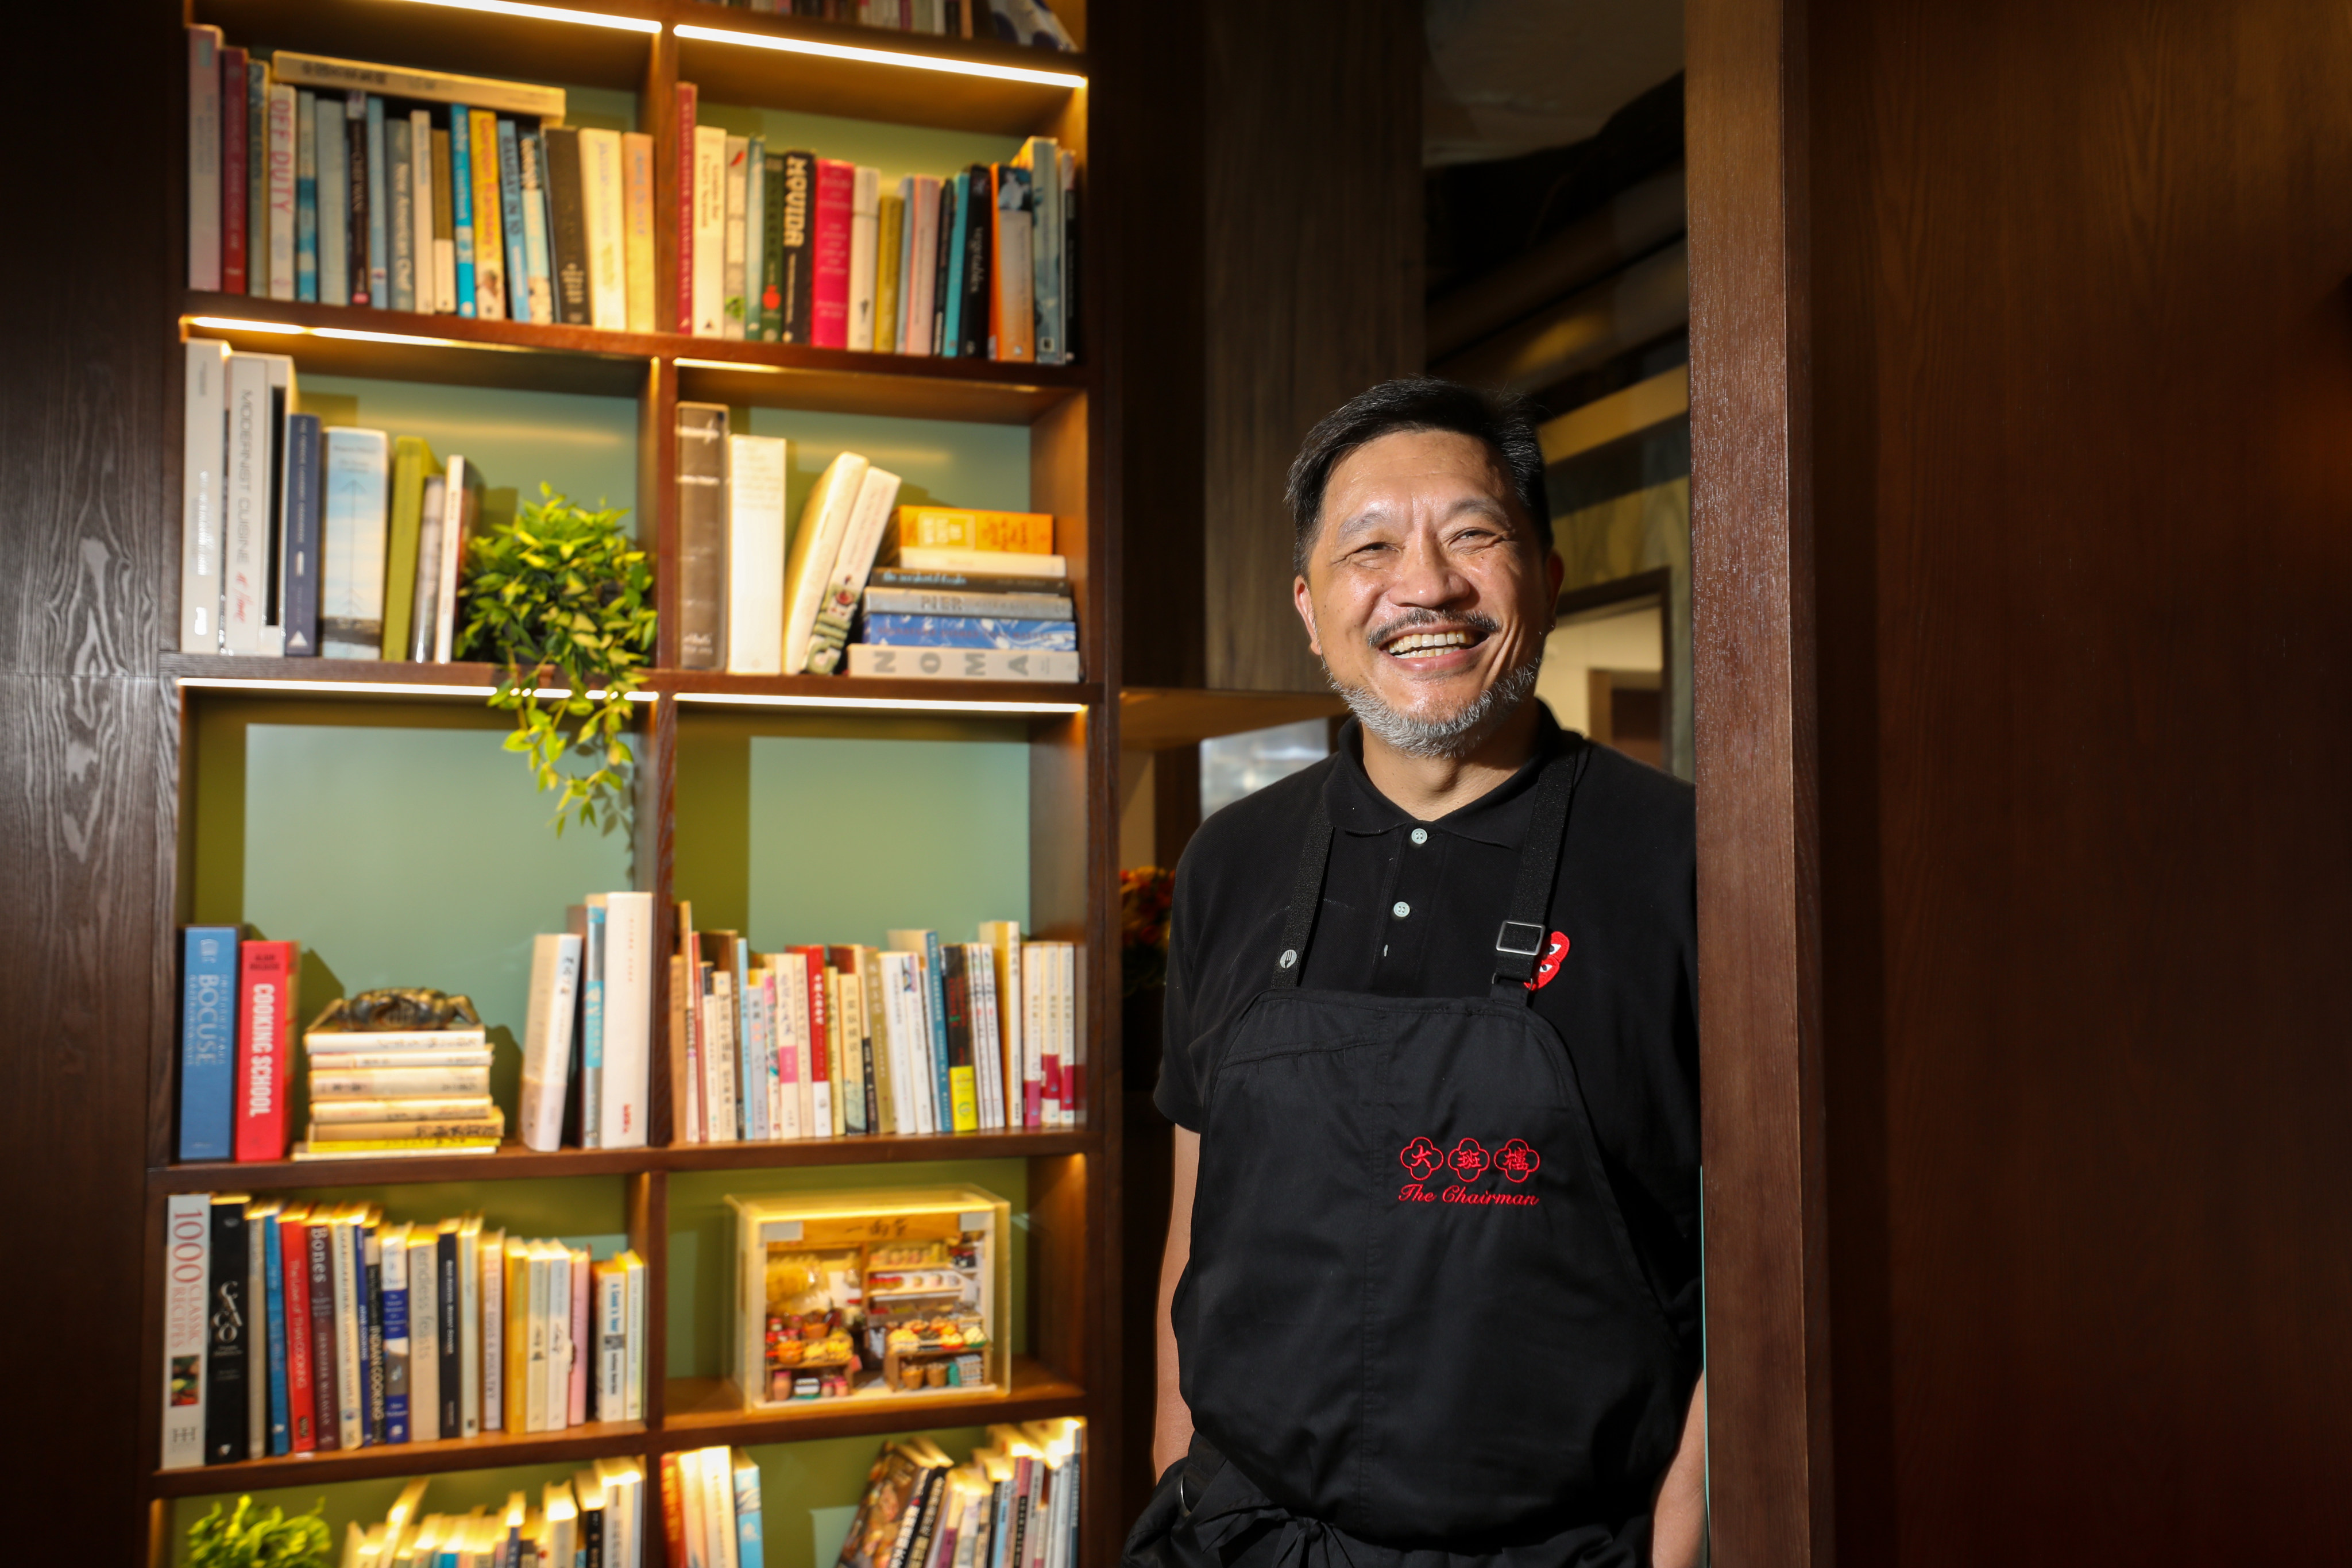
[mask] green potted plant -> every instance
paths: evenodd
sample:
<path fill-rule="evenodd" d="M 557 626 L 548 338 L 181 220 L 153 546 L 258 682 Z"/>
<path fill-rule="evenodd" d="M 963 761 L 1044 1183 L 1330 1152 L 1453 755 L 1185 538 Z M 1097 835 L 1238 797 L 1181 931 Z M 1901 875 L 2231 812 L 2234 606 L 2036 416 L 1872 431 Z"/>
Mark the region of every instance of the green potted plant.
<path fill-rule="evenodd" d="M 331 1535 L 324 1520 L 324 1499 L 310 1511 L 289 1518 L 277 1506 L 261 1514 L 249 1496 L 240 1496 L 232 1510 L 225 1513 L 219 1501 L 190 1527 L 188 1541 L 190 1568 L 332 1568 Z"/>
<path fill-rule="evenodd" d="M 632 760 L 621 735 L 627 723 L 628 694 L 639 689 L 653 651 L 656 614 L 649 559 L 620 524 L 625 510 L 581 508 L 542 482 L 539 499 L 468 541 L 459 606 L 458 656 L 501 666 L 490 706 L 517 715 L 506 749 L 525 754 L 540 789 L 558 794 L 554 824 L 560 835 L 568 822 L 607 828 L 627 816 Z"/>

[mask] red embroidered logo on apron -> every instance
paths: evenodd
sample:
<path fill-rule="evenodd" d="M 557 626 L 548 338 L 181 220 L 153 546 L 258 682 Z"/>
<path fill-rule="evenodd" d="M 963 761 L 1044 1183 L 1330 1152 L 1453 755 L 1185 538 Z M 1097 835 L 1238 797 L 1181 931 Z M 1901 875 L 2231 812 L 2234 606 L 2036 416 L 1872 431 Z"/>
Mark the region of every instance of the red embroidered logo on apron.
<path fill-rule="evenodd" d="M 1540 1153 L 1520 1138 L 1513 1138 L 1492 1153 L 1475 1138 L 1464 1137 L 1449 1152 L 1426 1137 L 1416 1138 L 1401 1151 L 1399 1159 L 1412 1179 L 1398 1193 L 1398 1202 L 1435 1203 L 1462 1205 L 1535 1205 L 1540 1201 L 1536 1195 L 1506 1190 L 1480 1191 L 1474 1185 L 1491 1170 L 1498 1170 L 1513 1184 L 1523 1183 L 1541 1167 Z M 1451 1173 L 1456 1183 L 1432 1193 L 1426 1184 L 1442 1170 Z"/>
<path fill-rule="evenodd" d="M 1541 990 L 1559 972 L 1560 962 L 1570 949 L 1570 942 L 1563 933 L 1554 931 L 1549 936 L 1544 954 L 1538 963 L 1534 976 L 1523 984 L 1529 990 Z"/>
<path fill-rule="evenodd" d="M 1417 1138 L 1401 1152 L 1400 1160 L 1416 1182 L 1424 1181 L 1444 1163 L 1444 1153 L 1426 1137 Z"/>

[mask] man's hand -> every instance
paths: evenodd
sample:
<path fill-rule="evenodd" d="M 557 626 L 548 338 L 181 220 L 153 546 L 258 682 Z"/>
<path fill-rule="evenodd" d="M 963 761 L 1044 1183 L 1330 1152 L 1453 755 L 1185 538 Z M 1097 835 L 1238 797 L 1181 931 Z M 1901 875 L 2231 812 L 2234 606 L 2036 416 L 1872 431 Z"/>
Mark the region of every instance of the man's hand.
<path fill-rule="evenodd" d="M 1695 1389 L 1678 1450 L 1662 1482 L 1654 1512 L 1653 1533 L 1653 1568 L 1697 1568 L 1704 1559 L 1706 1532 L 1706 1385 L 1703 1373 Z"/>
<path fill-rule="evenodd" d="M 1191 1226 L 1199 1155 L 1199 1134 L 1178 1126 L 1174 1131 L 1172 1197 L 1160 1279 L 1157 1320 L 1158 1362 L 1157 1397 L 1152 1449 L 1154 1474 L 1160 1474 L 1187 1454 L 1192 1433 L 1192 1421 L 1181 1395 L 1178 1348 L 1172 1328 L 1172 1298 L 1189 1259 Z"/>

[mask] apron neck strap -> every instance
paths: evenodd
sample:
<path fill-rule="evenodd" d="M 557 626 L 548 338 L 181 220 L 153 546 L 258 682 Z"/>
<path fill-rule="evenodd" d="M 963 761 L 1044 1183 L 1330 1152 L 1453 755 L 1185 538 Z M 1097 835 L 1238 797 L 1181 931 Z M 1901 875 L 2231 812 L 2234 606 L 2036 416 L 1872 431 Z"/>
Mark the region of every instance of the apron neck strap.
<path fill-rule="evenodd" d="M 1332 834 L 1322 793 L 1318 790 L 1307 826 L 1271 984 L 1277 989 L 1297 987 L 1305 968 L 1305 958 L 1319 907 Z"/>
<path fill-rule="evenodd" d="M 1546 951 L 1549 936 L 1548 911 L 1575 790 L 1590 756 L 1591 743 L 1574 736 L 1547 762 L 1538 782 L 1511 899 L 1496 937 L 1490 998 L 1531 1005 L 1535 993 L 1528 984 Z"/>

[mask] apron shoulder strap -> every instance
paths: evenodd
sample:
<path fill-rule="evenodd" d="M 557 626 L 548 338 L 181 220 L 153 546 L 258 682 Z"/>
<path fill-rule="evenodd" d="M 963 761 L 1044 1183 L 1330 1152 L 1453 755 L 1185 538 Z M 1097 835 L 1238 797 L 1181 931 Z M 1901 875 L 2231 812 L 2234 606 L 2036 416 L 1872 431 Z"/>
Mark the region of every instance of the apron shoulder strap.
<path fill-rule="evenodd" d="M 1490 999 L 1530 1005 L 1535 993 L 1528 984 L 1545 952 L 1549 936 L 1548 911 L 1575 790 L 1591 755 L 1591 742 L 1575 736 L 1545 766 L 1538 783 L 1510 903 L 1496 940 Z"/>
<path fill-rule="evenodd" d="M 1331 839 L 1331 829 L 1322 793 L 1318 790 L 1306 827 L 1279 950 L 1270 984 L 1276 989 L 1297 988 L 1305 968 L 1305 959 L 1318 910 Z"/>

